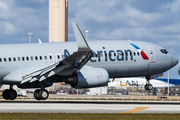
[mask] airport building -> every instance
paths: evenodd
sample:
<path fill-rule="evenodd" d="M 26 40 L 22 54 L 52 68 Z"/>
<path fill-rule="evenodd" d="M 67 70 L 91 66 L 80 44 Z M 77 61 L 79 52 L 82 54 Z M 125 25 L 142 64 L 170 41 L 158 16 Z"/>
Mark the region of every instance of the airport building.
<path fill-rule="evenodd" d="M 64 42 L 68 41 L 68 0 L 49 0 L 49 42 Z"/>

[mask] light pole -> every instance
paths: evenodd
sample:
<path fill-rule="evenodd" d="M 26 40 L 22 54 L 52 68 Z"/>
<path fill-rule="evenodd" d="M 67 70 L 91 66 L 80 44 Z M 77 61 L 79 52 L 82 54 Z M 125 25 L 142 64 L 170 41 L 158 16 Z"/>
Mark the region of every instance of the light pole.
<path fill-rule="evenodd" d="M 87 40 L 87 35 L 89 31 L 90 30 L 85 30 L 86 34 L 86 42 Z"/>
<path fill-rule="evenodd" d="M 29 38 L 29 43 L 31 43 L 31 38 L 32 32 L 30 32 L 29 34 L 28 32 Z"/>

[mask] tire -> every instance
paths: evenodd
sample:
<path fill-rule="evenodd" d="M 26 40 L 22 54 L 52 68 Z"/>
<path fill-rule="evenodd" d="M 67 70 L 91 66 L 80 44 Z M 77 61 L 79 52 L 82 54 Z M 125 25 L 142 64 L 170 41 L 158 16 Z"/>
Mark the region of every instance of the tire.
<path fill-rule="evenodd" d="M 9 100 L 10 98 L 9 93 L 11 92 L 9 91 L 11 90 L 7 89 L 3 91 L 3 97 L 5 100 Z"/>
<path fill-rule="evenodd" d="M 40 89 L 36 89 L 34 92 L 34 98 L 37 100 L 41 100 L 41 98 L 39 96 Z"/>
<path fill-rule="evenodd" d="M 10 92 L 9 91 L 9 96 L 10 98 L 8 99 L 13 100 L 17 98 L 17 92 L 14 90 L 9 90 Z"/>
<path fill-rule="evenodd" d="M 148 87 L 149 90 L 152 90 L 153 88 L 152 84 L 149 84 Z"/>
<path fill-rule="evenodd" d="M 40 91 L 38 94 L 41 99 L 42 100 L 46 100 L 49 96 L 49 92 L 45 89 L 41 90 Z"/>
<path fill-rule="evenodd" d="M 147 90 L 149 90 L 148 87 L 147 83 L 145 86 L 146 91 Z"/>

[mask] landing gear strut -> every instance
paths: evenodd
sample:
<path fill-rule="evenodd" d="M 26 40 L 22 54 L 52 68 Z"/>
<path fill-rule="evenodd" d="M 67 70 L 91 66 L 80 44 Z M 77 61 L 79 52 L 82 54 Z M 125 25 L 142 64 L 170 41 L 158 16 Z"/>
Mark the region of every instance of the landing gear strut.
<path fill-rule="evenodd" d="M 153 85 L 149 83 L 150 77 L 151 76 L 147 76 L 146 79 L 147 81 L 145 87 L 146 90 L 152 90 L 153 89 Z"/>
<path fill-rule="evenodd" d="M 13 100 L 17 98 L 17 92 L 14 90 L 12 85 L 10 85 L 10 89 L 7 89 L 3 91 L 3 98 L 6 100 Z"/>
<path fill-rule="evenodd" d="M 49 96 L 49 92 L 45 89 L 44 88 L 43 84 L 41 88 L 42 89 L 36 89 L 34 92 L 34 98 L 37 100 L 46 100 Z"/>

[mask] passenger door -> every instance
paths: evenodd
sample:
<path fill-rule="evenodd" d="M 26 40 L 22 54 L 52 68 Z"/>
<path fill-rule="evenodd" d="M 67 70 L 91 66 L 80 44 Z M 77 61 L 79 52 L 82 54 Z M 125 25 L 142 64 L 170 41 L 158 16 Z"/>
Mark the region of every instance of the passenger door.
<path fill-rule="evenodd" d="M 155 52 L 153 47 L 151 46 L 147 46 L 147 47 L 149 51 L 150 59 L 150 63 L 155 63 Z"/>

